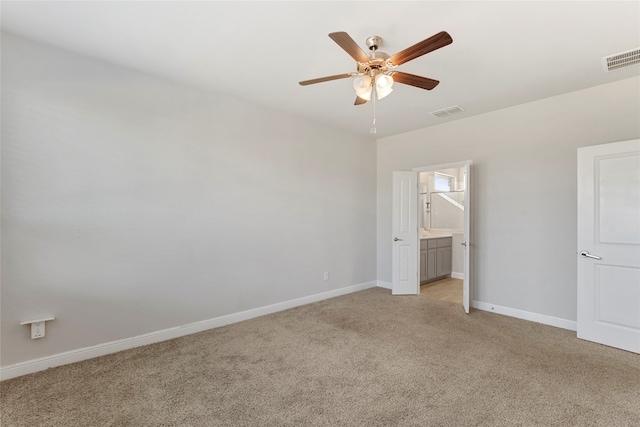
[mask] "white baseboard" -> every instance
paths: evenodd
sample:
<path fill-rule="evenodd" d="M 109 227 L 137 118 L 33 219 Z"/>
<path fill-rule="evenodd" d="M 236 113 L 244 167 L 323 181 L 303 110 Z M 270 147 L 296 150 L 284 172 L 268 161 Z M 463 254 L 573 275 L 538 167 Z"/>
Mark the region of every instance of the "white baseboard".
<path fill-rule="evenodd" d="M 575 331 L 577 330 L 577 322 L 569 320 L 555 317 L 521 310 L 473 300 L 471 305 L 474 308 L 499 314 L 522 319 L 570 330 Z M 387 289 L 392 289 L 392 282 L 378 281 L 376 286 Z M 463 273 L 452 273 L 452 277 L 455 278 L 463 279 Z"/>
<path fill-rule="evenodd" d="M 556 327 L 576 331 L 577 329 L 577 322 L 570 320 L 555 317 L 516 309 L 474 300 L 471 307 L 482 310 L 531 321 Z"/>
<path fill-rule="evenodd" d="M 355 285 L 270 305 L 185 325 L 149 333 L 138 336 L 73 350 L 0 368 L 0 381 L 44 370 L 50 368 L 77 362 L 125 350 L 171 339 L 231 324 L 307 304 L 363 290 L 377 286 L 379 282 L 371 281 Z"/>
<path fill-rule="evenodd" d="M 390 282 L 381 281 L 377 281 L 377 287 L 379 287 L 391 290 L 392 288 L 392 283 Z"/>

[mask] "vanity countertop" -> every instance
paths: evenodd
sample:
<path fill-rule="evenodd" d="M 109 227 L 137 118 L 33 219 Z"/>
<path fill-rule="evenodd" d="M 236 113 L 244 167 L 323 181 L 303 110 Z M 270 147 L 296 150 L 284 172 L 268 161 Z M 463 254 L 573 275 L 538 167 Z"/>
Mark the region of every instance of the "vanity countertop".
<path fill-rule="evenodd" d="M 420 240 L 425 240 L 441 238 L 452 237 L 452 234 L 448 233 L 429 233 L 422 231 L 420 231 Z"/>

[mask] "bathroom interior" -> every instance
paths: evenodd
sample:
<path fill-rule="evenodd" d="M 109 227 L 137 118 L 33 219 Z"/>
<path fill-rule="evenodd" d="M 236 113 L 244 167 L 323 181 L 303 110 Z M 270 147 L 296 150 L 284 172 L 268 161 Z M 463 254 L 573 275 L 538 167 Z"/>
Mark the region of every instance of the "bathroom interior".
<path fill-rule="evenodd" d="M 431 171 L 419 173 L 419 198 L 420 256 L 419 260 L 420 278 L 420 294 L 432 299 L 442 300 L 462 304 L 462 300 L 464 268 L 464 212 L 465 182 L 464 167 Z"/>

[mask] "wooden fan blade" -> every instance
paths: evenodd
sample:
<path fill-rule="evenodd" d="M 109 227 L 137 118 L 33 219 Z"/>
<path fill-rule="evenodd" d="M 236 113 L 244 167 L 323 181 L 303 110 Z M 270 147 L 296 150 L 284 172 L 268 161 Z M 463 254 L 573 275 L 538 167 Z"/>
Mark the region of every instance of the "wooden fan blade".
<path fill-rule="evenodd" d="M 302 81 L 298 83 L 303 86 L 334 80 L 352 77 L 353 73 L 344 73 L 346 74 L 342 74 L 330 76 Z"/>
<path fill-rule="evenodd" d="M 364 99 L 357 96 L 355 101 L 354 104 L 355 105 L 359 105 L 366 104 L 368 101 Z"/>
<path fill-rule="evenodd" d="M 407 73 L 401 72 L 392 72 L 391 75 L 394 81 L 395 82 L 405 84 L 424 89 L 430 90 L 436 87 L 439 83 L 439 81 Z"/>
<path fill-rule="evenodd" d="M 328 35 L 333 40 L 355 60 L 360 63 L 367 63 L 370 59 L 367 55 L 349 35 L 345 32 L 335 32 Z"/>
<path fill-rule="evenodd" d="M 452 43 L 452 38 L 447 32 L 443 31 L 410 47 L 402 51 L 391 56 L 388 61 L 394 66 L 400 65 L 425 54 L 438 49 Z"/>

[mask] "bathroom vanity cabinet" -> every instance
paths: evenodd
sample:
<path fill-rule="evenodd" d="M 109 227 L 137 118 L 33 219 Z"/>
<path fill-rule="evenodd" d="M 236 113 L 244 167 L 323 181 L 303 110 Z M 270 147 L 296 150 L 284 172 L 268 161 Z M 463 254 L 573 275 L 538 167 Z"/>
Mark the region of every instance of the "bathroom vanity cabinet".
<path fill-rule="evenodd" d="M 424 283 L 436 280 L 450 275 L 452 271 L 452 237 L 432 237 L 420 240 L 420 283 Z"/>

